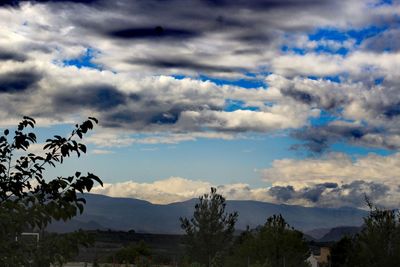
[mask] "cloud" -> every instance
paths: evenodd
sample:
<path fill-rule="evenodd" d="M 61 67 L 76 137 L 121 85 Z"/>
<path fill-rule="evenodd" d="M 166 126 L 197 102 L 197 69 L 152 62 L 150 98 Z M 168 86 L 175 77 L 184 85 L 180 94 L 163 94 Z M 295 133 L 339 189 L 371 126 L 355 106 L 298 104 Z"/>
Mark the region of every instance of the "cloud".
<path fill-rule="evenodd" d="M 106 147 L 123 147 L 132 145 L 135 141 L 135 139 L 125 135 L 121 135 L 116 133 L 106 132 L 99 132 L 101 133 L 96 133 L 91 135 L 86 138 L 86 142 L 92 144 L 97 145 L 95 146 L 103 148 Z"/>
<path fill-rule="evenodd" d="M 105 84 L 94 84 L 92 85 L 88 84 L 77 88 L 67 88 L 69 89 L 54 96 L 53 103 L 58 108 L 63 108 L 69 111 L 78 108 L 87 106 L 89 108 L 102 111 L 117 107 L 117 106 L 125 104 L 127 96 L 112 86 Z"/>
<path fill-rule="evenodd" d="M 126 71 L 165 74 L 197 73 L 205 71 L 210 74 L 232 76 L 241 75 L 245 72 L 257 72 L 279 56 L 281 47 L 288 35 L 306 34 L 312 32 L 318 27 L 334 27 L 344 29 L 350 27 L 363 28 L 373 24 L 379 25 L 383 23 L 391 25 L 398 14 L 398 6 L 394 4 L 390 7 L 381 6 L 373 8 L 366 2 L 354 0 L 344 2 L 336 1 L 316 1 L 312 0 L 294 1 L 212 1 L 192 0 L 190 10 L 182 6 L 179 0 L 165 2 L 153 0 L 145 1 L 120 1 L 118 5 L 111 4 L 107 1 L 11 1 L 22 5 L 18 10 L 4 9 L 2 14 L 11 32 L 7 38 L 13 37 L 13 42 L 33 46 L 41 46 L 59 57 L 67 57 L 71 51 L 93 47 L 101 52 L 95 60 L 106 69 L 118 72 Z M 25 20 L 26 17 L 42 16 L 42 21 Z M 244 54 L 237 51 L 251 51 Z M 59 12 L 63 12 L 64 16 L 59 16 Z"/>
<path fill-rule="evenodd" d="M 98 155 L 104 155 L 116 153 L 114 151 L 101 149 L 94 149 L 90 152 L 93 154 Z"/>
<path fill-rule="evenodd" d="M 262 171 L 263 179 L 275 186 L 285 186 L 289 185 L 295 188 L 300 188 L 319 183 L 333 182 L 339 184 L 343 183 L 348 184 L 355 180 L 362 180 L 368 182 L 375 182 L 393 186 L 397 186 L 399 182 L 398 178 L 400 169 L 400 154 L 396 153 L 388 156 L 382 156 L 374 154 L 369 154 L 363 157 L 360 156 L 353 160 L 347 155 L 340 153 L 332 153 L 320 158 L 313 158 L 294 160 L 296 159 L 283 159 L 273 161 L 272 166 Z"/>
<path fill-rule="evenodd" d="M 86 140 L 87 143 L 93 144 L 100 148 L 111 147 L 117 148 L 130 146 L 134 144 L 177 144 L 183 142 L 194 141 L 198 139 L 217 139 L 230 140 L 244 137 L 239 136 L 229 133 L 198 132 L 184 133 L 164 133 L 152 135 L 143 136 L 139 136 L 127 134 L 122 134 L 117 131 L 97 131 L 97 132 L 89 136 Z"/>
<path fill-rule="evenodd" d="M 105 183 L 103 187 L 94 187 L 92 192 L 111 196 L 130 197 L 148 200 L 153 203 L 158 203 L 162 204 L 180 201 L 189 199 L 200 196 L 204 193 L 209 191 L 211 184 L 207 182 L 199 181 L 193 181 L 178 177 L 170 177 L 170 178 L 150 183 L 138 183 L 131 181 L 113 184 Z"/>
<path fill-rule="evenodd" d="M 98 186 L 93 188 L 91 192 L 101 194 L 117 197 L 129 197 L 143 199 L 153 203 L 164 204 L 175 202 L 188 200 L 193 198 L 197 198 L 205 193 L 208 193 L 212 186 L 217 187 L 218 191 L 228 199 L 235 199 L 248 200 L 248 199 L 264 201 L 274 201 L 274 197 L 267 195 L 268 189 L 266 188 L 258 188 L 254 189 L 250 188 L 248 184 L 241 183 L 222 185 L 214 185 L 210 182 L 199 180 L 192 180 L 180 177 L 169 177 L 169 178 L 148 183 L 141 183 L 130 181 L 115 183 L 105 183 L 103 187 Z"/>
<path fill-rule="evenodd" d="M 220 185 L 216 185 L 206 181 L 185 179 L 181 177 L 172 177 L 148 183 L 140 183 L 132 181 L 113 183 L 105 183 L 103 188 L 99 186 L 93 188 L 91 192 L 116 197 L 125 197 L 142 199 L 159 204 L 165 204 L 197 198 L 202 195 L 209 192 L 210 187 L 216 187 L 219 193 L 229 200 L 253 200 L 281 204 L 300 205 L 314 207 L 347 207 L 366 208 L 365 197 L 367 197 L 376 204 L 388 207 L 395 207 L 400 199 L 400 195 L 398 191 L 391 189 L 385 184 L 378 182 L 370 182 L 359 180 L 339 184 L 331 182 L 319 183 L 299 188 L 295 188 L 289 185 L 285 186 L 276 186 L 255 188 L 251 188 L 248 184 L 242 183 Z"/>
<path fill-rule="evenodd" d="M 277 201 L 289 204 L 297 204 L 309 206 L 328 207 L 352 207 L 365 208 L 366 206 L 365 198 L 367 197 L 375 203 L 391 207 L 395 207 L 397 204 L 390 199 L 389 194 L 397 199 L 399 197 L 396 192 L 391 192 L 388 186 L 380 183 L 372 182 L 366 182 L 361 180 L 357 180 L 349 183 L 339 185 L 335 183 L 329 183 L 317 184 L 297 189 L 291 186 L 275 186 L 270 188 L 268 192 L 275 197 Z"/>
<path fill-rule="evenodd" d="M 157 59 L 131 59 L 127 61 L 129 63 L 151 67 L 157 68 L 170 69 L 168 70 L 175 69 L 185 69 L 194 70 L 198 71 L 202 73 L 211 73 L 215 72 L 222 73 L 232 73 L 241 71 L 236 67 L 224 66 L 206 63 L 202 63 L 193 60 L 181 58 L 182 59 L 164 58 Z"/>
<path fill-rule="evenodd" d="M 106 128 L 110 132 L 121 131 L 126 135 L 144 133 L 156 138 L 170 134 L 175 141 L 165 141 L 174 144 L 178 139 L 191 140 L 204 137 L 229 138 L 248 132 L 271 132 L 305 125 L 309 116 L 314 116 L 312 112 L 301 104 L 283 102 L 273 106 L 266 105 L 274 97 L 264 88 L 247 89 L 234 86 L 218 85 L 209 81 L 201 81 L 189 78 L 181 79 L 166 76 L 144 77 L 137 77 L 122 73 L 115 73 L 87 68 L 79 68 L 72 66 L 62 66 L 49 63 L 45 64 L 32 60 L 26 63 L 10 63 L 5 72 L 4 79 L 16 80 L 9 74 L 8 69 L 22 70 L 16 73 L 22 73 L 28 65 L 33 67 L 40 76 L 40 81 L 31 75 L 19 75 L 18 84 L 3 82 L 8 93 L 12 91 L 15 96 L 1 99 L 4 103 L 4 117 L 12 117 L 18 114 L 28 115 L 38 118 L 64 121 L 71 120 L 77 116 L 94 116 L 99 119 L 101 127 Z M 232 99 L 242 102 L 244 107 L 248 106 L 257 107 L 258 111 L 242 110 L 226 111 L 227 99 Z M 15 105 L 23 97 L 25 102 L 23 106 Z M 22 93 L 29 88 L 30 94 Z M 24 81 L 20 87 L 16 86 Z M 32 90 L 28 85 L 34 86 Z"/>
<path fill-rule="evenodd" d="M 344 79 L 338 83 L 323 79 L 296 77 L 290 79 L 273 73 L 266 78 L 271 95 L 274 94 L 277 102 L 287 102 L 289 98 L 294 101 L 308 106 L 309 111 L 313 110 L 324 112 L 329 116 L 329 120 L 315 125 L 311 124 L 296 129 L 290 134 L 294 137 L 305 142 L 301 145 L 312 152 L 322 153 L 333 144 L 337 142 L 348 142 L 358 145 L 374 147 L 381 147 L 394 150 L 398 148 L 400 114 L 398 110 L 400 99 L 396 91 L 398 87 L 397 78 L 389 77 L 381 84 L 376 84 L 367 82 L 355 82 Z"/>
<path fill-rule="evenodd" d="M 363 42 L 362 47 L 364 49 L 376 52 L 385 51 L 389 51 L 398 52 L 400 49 L 400 40 L 399 42 L 400 34 L 400 30 L 398 29 L 389 29 L 376 36 L 369 38 Z"/>
<path fill-rule="evenodd" d="M 40 80 L 41 76 L 38 74 L 34 72 L 26 71 L 20 71 L 22 72 L 17 72 L 1 73 L 0 76 L 0 93 L 14 93 L 23 92 L 34 87 L 36 83 Z"/>
<path fill-rule="evenodd" d="M 120 1 L 116 6 L 105 0 L 93 1 L 6 1 L 0 11 L 2 22 L 0 28 L 0 61 L 8 63 L 0 65 L 0 121 L 5 122 L 25 114 L 50 122 L 63 122 L 90 115 L 99 118 L 102 128 L 113 134 L 117 131 L 132 139 L 135 134 L 147 135 L 144 140 L 171 143 L 199 138 L 203 135 L 234 138 L 242 134 L 255 132 L 270 133 L 285 130 L 302 129 L 293 135 L 306 143 L 312 138 L 326 147 L 338 140 L 346 140 L 360 144 L 394 149 L 399 138 L 400 113 L 397 107 L 400 102 L 396 89 L 399 85 L 399 55 L 394 40 L 397 35 L 396 22 L 399 12 L 398 2 L 388 5 L 373 5 L 364 1 L 316 1 L 312 0 L 294 1 L 192 1 L 190 9 L 183 7 L 180 1 Z M 311 40 L 308 35 L 322 28 L 333 28 L 339 32 L 362 31 L 371 25 L 384 29 L 359 42 L 354 37 L 343 40 Z M 266 79 L 262 88 L 246 89 L 234 86 L 222 86 L 211 82 L 196 80 L 201 74 L 231 80 L 253 75 L 257 79 Z M 338 121 L 326 127 L 315 128 L 311 121 L 326 112 L 349 125 L 338 126 Z M 320 46 L 335 50 L 346 48 L 349 53 L 341 55 L 315 51 Z M 244 105 L 233 112 L 226 108 L 228 100 L 240 101 Z M 380 36 L 394 45 L 383 47 L 378 41 Z M 350 134 L 357 126 L 362 136 L 355 138 Z M 335 83 L 327 81 L 325 76 L 335 76 L 340 82 Z M 305 48 L 304 56 L 289 49 Z M 190 76 L 194 78 L 176 79 L 172 75 Z M 77 67 L 72 64 L 73 60 L 86 63 Z M 312 150 L 323 151 L 314 144 Z M 318 76 L 314 80 L 307 76 Z M 377 79 L 383 81 L 375 85 Z"/>
<path fill-rule="evenodd" d="M 80 3 L 89 4 L 94 3 L 100 1 L 98 0 L 3 0 L 0 2 L 0 6 L 6 6 L 15 7 L 19 7 L 20 4 L 29 2 L 36 3 L 49 3 L 53 2 L 58 3 L 66 2 L 75 3 Z"/>
<path fill-rule="evenodd" d="M 116 30 L 112 31 L 108 33 L 109 36 L 118 38 L 127 39 L 155 38 L 166 38 L 164 39 L 173 38 L 179 38 L 177 39 L 197 37 L 198 33 L 187 29 L 180 28 L 182 29 L 176 28 L 164 28 L 161 26 L 157 26 L 152 28 L 128 28 Z"/>
<path fill-rule="evenodd" d="M 28 59 L 26 57 L 24 54 L 17 52 L 16 52 L 9 50 L 4 49 L 4 50 L 0 48 L 0 61 L 7 61 L 9 60 L 14 61 L 18 61 L 22 62 Z"/>

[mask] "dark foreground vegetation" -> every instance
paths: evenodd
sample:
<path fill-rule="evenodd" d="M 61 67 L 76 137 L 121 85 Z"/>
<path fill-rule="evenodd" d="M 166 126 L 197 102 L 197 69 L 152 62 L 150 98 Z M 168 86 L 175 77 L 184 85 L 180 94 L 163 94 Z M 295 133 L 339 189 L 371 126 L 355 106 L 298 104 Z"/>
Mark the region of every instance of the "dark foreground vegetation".
<path fill-rule="evenodd" d="M 399 217 L 396 211 L 379 209 L 370 204 L 370 211 L 360 232 L 352 236 L 345 236 L 337 242 L 317 242 L 312 240 L 306 241 L 302 233 L 290 227 L 281 215 L 275 215 L 267 219 L 265 224 L 254 229 L 248 229 L 238 234 L 233 234 L 231 226 L 235 215 L 230 216 L 223 212 L 223 199 L 213 191 L 210 195 L 203 196 L 196 207 L 193 218 L 187 220 L 181 219 L 183 228 L 186 229 L 186 235 L 167 235 L 136 233 L 132 230 L 128 232 L 116 231 L 89 231 L 85 233 L 93 236 L 95 241 L 93 246 L 82 249 L 74 261 L 107 263 L 112 264 L 130 263 L 139 266 L 180 266 L 184 267 L 217 266 L 235 267 L 300 266 L 310 266 L 313 257 L 318 267 L 359 267 L 364 266 L 383 267 L 398 266 L 400 249 L 400 230 Z M 213 206 L 213 198 L 218 200 Z"/>
<path fill-rule="evenodd" d="M 267 218 L 264 224 L 236 235 L 235 225 L 239 214 L 225 212 L 225 198 L 212 187 L 210 193 L 200 197 L 194 208 L 193 217 L 180 219 L 184 236 L 145 234 L 137 233 L 133 230 L 128 232 L 102 231 L 81 231 L 65 234 L 46 233 L 45 229 L 51 222 L 70 219 L 84 211 L 85 200 L 81 194 L 90 191 L 95 182 L 102 184 L 101 180 L 95 175 L 90 173 L 83 175 L 79 172 L 69 177 L 60 177 L 50 180 L 44 178 L 45 167 L 54 167 L 75 153 L 78 157 L 86 151 L 86 146 L 78 141 L 98 122 L 95 118 L 91 118 L 76 127 L 68 137 L 55 136 L 46 140 L 42 156 L 27 152 L 30 145 L 36 142 L 36 135 L 26 129 L 35 127 L 35 120 L 26 116 L 17 127 L 11 138 L 9 130 L 5 130 L 0 139 L 0 266 L 26 266 L 47 267 L 51 264 L 60 266 L 64 263 L 73 260 L 89 262 L 96 266 L 102 263 L 116 264 L 121 263 L 143 266 L 222 267 L 304 267 L 310 266 L 329 267 L 388 267 L 399 266 L 400 258 L 400 217 L 398 211 L 381 209 L 366 201 L 370 209 L 369 215 L 365 218 L 362 230 L 354 236 L 348 236 L 335 243 L 321 244 L 306 241 L 304 234 L 289 226 L 280 214 Z"/>

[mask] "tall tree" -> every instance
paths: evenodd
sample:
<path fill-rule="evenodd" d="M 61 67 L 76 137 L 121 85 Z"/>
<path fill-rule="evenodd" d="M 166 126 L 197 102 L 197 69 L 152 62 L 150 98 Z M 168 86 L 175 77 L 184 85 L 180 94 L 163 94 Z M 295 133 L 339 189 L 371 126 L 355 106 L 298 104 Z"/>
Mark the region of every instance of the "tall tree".
<path fill-rule="evenodd" d="M 370 210 L 369 215 L 364 220 L 364 226 L 361 232 L 355 237 L 353 246 L 347 266 L 358 267 L 364 266 L 375 267 L 398 266 L 400 261 L 400 213 L 396 210 L 381 209 L 374 206 L 367 200 Z"/>
<path fill-rule="evenodd" d="M 242 267 L 253 266 L 263 266 L 267 267 L 271 266 L 276 267 L 305 267 L 309 265 L 305 262 L 309 255 L 309 249 L 305 241 L 301 232 L 294 229 L 289 226 L 281 215 L 273 215 L 267 219 L 267 222 L 261 227 L 259 227 L 252 231 L 246 231 L 240 236 L 233 251 L 233 254 L 230 258 L 229 265 L 232 266 Z"/>
<path fill-rule="evenodd" d="M 347 236 L 343 236 L 339 241 L 334 244 L 333 245 L 331 249 L 331 267 L 345 267 L 349 266 L 349 263 L 350 257 L 352 253 L 354 242 L 353 243 L 353 238 Z"/>
<path fill-rule="evenodd" d="M 211 188 L 211 192 L 200 197 L 198 202 L 195 206 L 195 208 L 192 219 L 180 218 L 182 228 L 186 233 L 185 240 L 187 252 L 191 260 L 208 266 L 221 264 L 221 262 L 229 247 L 233 238 L 235 224 L 238 216 L 237 212 L 231 213 L 225 213 L 226 203 L 225 199 L 222 195 L 218 194 L 216 188 Z"/>
<path fill-rule="evenodd" d="M 95 118 L 91 118 L 79 125 L 78 124 L 68 137 L 55 136 L 47 140 L 43 148 L 43 155 L 37 155 L 28 152 L 29 147 L 37 141 L 34 132 L 28 132 L 28 128 L 34 128 L 36 121 L 29 117 L 24 117 L 15 130 L 12 138 L 7 128 L 0 138 L 0 262 L 7 266 L 29 266 L 33 262 L 42 266 L 46 266 L 51 263 L 65 261 L 65 254 L 63 257 L 63 250 L 70 252 L 73 245 L 76 249 L 79 244 L 87 244 L 80 234 L 53 237 L 46 240 L 41 239 L 39 244 L 21 241 L 21 233 L 25 231 L 42 231 L 51 221 L 68 220 L 79 213 L 83 212 L 85 201 L 79 193 L 89 192 L 96 181 L 102 185 L 102 180 L 90 172 L 83 176 L 79 171 L 68 177 L 58 177 L 50 180 L 45 178 L 44 172 L 47 167 L 56 167 L 57 164 L 61 164 L 74 153 L 79 157 L 82 153 L 86 153 L 86 146 L 78 141 L 98 122 Z M 47 247 L 58 247 L 59 251 L 43 249 Z"/>

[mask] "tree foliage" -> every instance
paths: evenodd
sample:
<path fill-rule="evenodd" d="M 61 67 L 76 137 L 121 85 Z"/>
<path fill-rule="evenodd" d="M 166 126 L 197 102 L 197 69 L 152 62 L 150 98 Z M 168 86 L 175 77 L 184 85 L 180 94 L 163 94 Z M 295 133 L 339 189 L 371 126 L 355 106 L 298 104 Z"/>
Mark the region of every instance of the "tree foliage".
<path fill-rule="evenodd" d="M 15 130 L 14 135 L 10 137 L 10 131 L 6 129 L 0 139 L 0 261 L 11 266 L 25 266 L 33 260 L 40 261 L 36 257 L 47 258 L 46 264 L 66 260 L 51 249 L 45 251 L 42 249 L 52 243 L 52 248 L 59 248 L 66 245 L 86 244 L 81 234 L 53 237 L 33 246 L 16 241 L 23 231 L 42 231 L 51 221 L 68 220 L 78 214 L 83 212 L 85 200 L 79 193 L 89 192 L 96 182 L 102 185 L 102 181 L 95 175 L 91 173 L 83 175 L 79 172 L 67 177 L 57 177 L 51 180 L 47 179 L 44 174 L 46 167 L 54 167 L 63 163 L 65 159 L 75 154 L 79 157 L 82 153 L 86 153 L 86 146 L 79 142 L 88 131 L 92 129 L 97 122 L 96 118 L 90 118 L 79 125 L 77 124 L 68 137 L 63 137 L 56 135 L 52 138 L 47 139 L 43 147 L 43 155 L 37 155 L 28 151 L 29 147 L 37 141 L 36 134 L 28 130 L 36 125 L 35 119 L 29 117 L 24 117 Z"/>
<path fill-rule="evenodd" d="M 151 253 L 150 249 L 142 239 L 138 244 L 134 245 L 129 245 L 118 250 L 112 257 L 107 260 L 110 262 L 122 263 L 131 264 L 135 264 L 138 266 L 146 266 L 149 264 L 149 260 L 148 260 L 151 255 Z"/>
<path fill-rule="evenodd" d="M 308 266 L 305 261 L 309 255 L 309 249 L 305 241 L 301 232 L 294 229 L 289 226 L 281 215 L 273 215 L 267 219 L 267 221 L 263 226 L 251 231 L 249 229 L 238 238 L 232 255 L 229 261 L 229 266 L 245 267 L 246 266 L 261 266 L 265 267 L 269 266 L 278 267 L 282 266 L 289 267 L 297 267 Z"/>
<path fill-rule="evenodd" d="M 381 209 L 373 205 L 367 200 L 370 210 L 369 215 L 364 220 L 364 225 L 362 231 L 352 239 L 344 238 L 337 245 L 333 247 L 332 254 L 332 266 L 343 267 L 360 267 L 364 266 L 375 267 L 383 267 L 398 266 L 400 259 L 400 213 L 396 210 Z"/>
<path fill-rule="evenodd" d="M 195 206 L 195 208 L 192 219 L 180 218 L 182 228 L 186 233 L 185 242 L 188 255 L 192 261 L 209 266 L 212 261 L 214 265 L 219 265 L 223 260 L 224 255 L 227 251 L 232 241 L 235 228 L 234 227 L 238 216 L 237 212 L 227 214 L 225 211 L 226 206 L 225 199 L 222 195 L 218 194 L 216 188 L 211 188 L 211 192 L 200 197 L 198 202 Z"/>

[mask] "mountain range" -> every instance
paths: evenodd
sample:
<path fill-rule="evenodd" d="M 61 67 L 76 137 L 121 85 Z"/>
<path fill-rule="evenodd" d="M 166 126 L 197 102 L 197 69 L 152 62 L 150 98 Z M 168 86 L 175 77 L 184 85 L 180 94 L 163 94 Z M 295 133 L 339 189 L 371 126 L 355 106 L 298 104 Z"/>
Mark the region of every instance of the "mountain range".
<path fill-rule="evenodd" d="M 102 230 L 106 229 L 127 231 L 132 230 L 136 232 L 166 234 L 182 234 L 179 218 L 192 216 L 197 199 L 163 205 L 155 204 L 142 200 L 130 198 L 119 198 L 93 194 L 84 194 L 87 201 L 83 214 L 77 216 L 70 221 L 66 222 L 55 222 L 50 225 L 47 230 L 61 233 L 74 231 L 78 229 L 91 230 L 97 229 Z M 304 232 L 311 232 L 316 229 L 329 229 L 341 226 L 348 226 L 359 227 L 363 222 L 362 218 L 367 215 L 366 211 L 354 208 L 344 207 L 338 208 L 305 207 L 293 205 L 275 204 L 257 201 L 227 200 L 226 205 L 227 212 L 237 211 L 239 215 L 236 229 L 243 230 L 248 226 L 253 228 L 263 224 L 269 216 L 280 213 L 291 226 Z"/>

